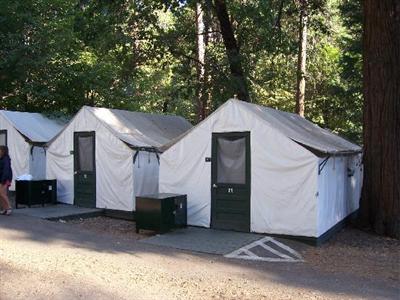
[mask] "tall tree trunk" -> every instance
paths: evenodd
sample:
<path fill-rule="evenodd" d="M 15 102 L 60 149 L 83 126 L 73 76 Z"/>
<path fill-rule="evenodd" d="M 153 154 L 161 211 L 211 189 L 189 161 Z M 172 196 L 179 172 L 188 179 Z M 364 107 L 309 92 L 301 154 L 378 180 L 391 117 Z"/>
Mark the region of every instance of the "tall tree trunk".
<path fill-rule="evenodd" d="M 307 9 L 307 0 L 301 0 L 300 7 L 299 35 L 299 49 L 298 54 L 297 77 L 296 100 L 296 113 L 303 117 L 304 117 L 305 103 L 305 96 L 306 74 L 306 69 L 307 47 L 307 24 L 308 20 Z"/>
<path fill-rule="evenodd" d="M 212 31 L 212 0 L 205 0 L 203 9 L 204 11 L 204 27 L 205 33 L 204 37 L 205 49 L 205 68 L 203 90 L 203 100 L 202 98 L 203 106 L 203 119 L 207 117 L 210 111 L 211 101 L 212 100 L 211 89 L 212 75 L 210 58 L 208 53 L 209 49 L 209 46 L 212 42 L 212 33 L 209 31 Z"/>
<path fill-rule="evenodd" d="M 206 47 L 205 40 L 205 36 L 207 33 L 205 29 L 204 14 L 203 7 L 199 0 L 196 4 L 196 33 L 197 63 L 196 67 L 197 75 L 197 120 L 200 121 L 205 118 L 204 96 L 205 92 L 205 55 Z"/>
<path fill-rule="evenodd" d="M 274 27 L 277 28 L 278 31 L 281 31 L 281 21 L 283 12 L 284 2 L 286 0 L 281 0 L 280 3 L 278 12 Z"/>
<path fill-rule="evenodd" d="M 215 9 L 217 17 L 219 21 L 222 35 L 228 59 L 233 82 L 235 88 L 239 99 L 245 101 L 250 102 L 250 98 L 248 90 L 247 84 L 242 65 L 240 50 L 235 37 L 225 1 L 226 0 L 214 0 Z"/>
<path fill-rule="evenodd" d="M 400 2 L 392 0 L 364 0 L 363 72 L 364 106 L 364 179 L 361 206 L 361 219 L 365 224 L 370 226 L 378 233 L 400 238 L 400 38 Z"/>

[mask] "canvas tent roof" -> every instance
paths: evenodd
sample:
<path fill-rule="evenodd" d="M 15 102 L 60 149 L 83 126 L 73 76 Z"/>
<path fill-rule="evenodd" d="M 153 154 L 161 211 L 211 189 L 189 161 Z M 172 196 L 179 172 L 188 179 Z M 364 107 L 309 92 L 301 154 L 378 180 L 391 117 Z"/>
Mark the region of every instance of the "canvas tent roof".
<path fill-rule="evenodd" d="M 360 152 L 363 148 L 335 134 L 328 130 L 322 128 L 296 114 L 286 112 L 263 106 L 241 101 L 234 99 L 230 99 L 220 107 L 218 109 L 215 113 L 228 105 L 232 105 L 239 109 L 249 112 L 258 117 L 271 127 L 280 132 L 287 137 L 298 143 L 322 153 L 331 155 Z M 189 133 L 189 131 L 168 144 L 164 146 L 164 151 Z"/>
<path fill-rule="evenodd" d="M 39 113 L 17 112 L 13 111 L 9 111 L 1 110 L 0 114 L 11 123 L 12 126 L 24 136 L 32 143 L 46 143 L 59 133 L 62 129 L 65 124 L 62 121 L 50 119 Z"/>
<path fill-rule="evenodd" d="M 154 114 L 121 110 L 115 109 L 99 108 L 84 106 L 82 109 L 90 112 L 99 120 L 117 137 L 132 147 L 139 148 L 154 148 L 158 149 L 163 145 L 190 129 L 192 126 L 187 120 L 182 117 L 167 115 Z"/>

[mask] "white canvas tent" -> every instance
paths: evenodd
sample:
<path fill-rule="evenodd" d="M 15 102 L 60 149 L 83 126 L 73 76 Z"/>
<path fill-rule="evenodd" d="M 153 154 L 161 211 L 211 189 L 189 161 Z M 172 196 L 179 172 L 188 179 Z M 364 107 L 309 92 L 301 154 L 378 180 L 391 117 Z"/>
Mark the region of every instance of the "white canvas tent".
<path fill-rule="evenodd" d="M 160 160 L 160 192 L 188 194 L 188 224 L 198 226 L 249 231 L 263 233 L 308 237 L 313 239 L 321 237 L 337 224 L 358 209 L 362 178 L 361 151 L 360 147 L 294 114 L 236 100 L 229 100 L 205 120 L 166 146 Z"/>
<path fill-rule="evenodd" d="M 49 143 L 47 151 L 47 176 L 58 179 L 58 201 L 69 204 L 123 211 L 133 211 L 135 207 L 135 195 L 158 193 L 159 157 L 160 147 L 191 128 L 191 124 L 182 117 L 141 113 L 111 109 L 86 107 L 85 105 L 58 136 Z"/>
<path fill-rule="evenodd" d="M 7 145 L 9 148 L 10 156 L 12 160 L 12 166 L 14 178 L 26 174 L 31 174 L 36 179 L 45 179 L 46 173 L 45 144 L 57 134 L 60 132 L 64 124 L 57 120 L 50 119 L 38 113 L 17 112 L 0 110 L 0 145 Z M 10 190 L 15 191 L 15 181 L 14 179 Z"/>

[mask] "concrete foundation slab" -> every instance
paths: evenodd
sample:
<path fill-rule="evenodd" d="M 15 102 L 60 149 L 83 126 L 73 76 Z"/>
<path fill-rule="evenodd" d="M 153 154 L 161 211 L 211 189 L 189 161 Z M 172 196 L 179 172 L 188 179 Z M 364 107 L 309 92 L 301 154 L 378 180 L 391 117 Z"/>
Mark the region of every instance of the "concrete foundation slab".
<path fill-rule="evenodd" d="M 161 235 L 157 235 L 140 241 L 144 243 L 190 251 L 214 254 L 224 255 L 229 253 L 253 242 L 261 239 L 265 236 L 257 234 L 218 230 L 194 227 L 187 227 L 189 228 L 179 229 L 172 232 Z"/>

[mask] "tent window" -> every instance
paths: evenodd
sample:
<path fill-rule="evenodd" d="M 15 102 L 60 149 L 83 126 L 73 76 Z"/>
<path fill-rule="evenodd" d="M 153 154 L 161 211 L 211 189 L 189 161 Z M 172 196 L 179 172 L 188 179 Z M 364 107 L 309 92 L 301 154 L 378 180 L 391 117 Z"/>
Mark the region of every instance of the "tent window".
<path fill-rule="evenodd" d="M 241 184 L 246 184 L 246 137 L 237 137 L 233 138 L 225 137 L 219 137 L 217 145 L 217 179 L 218 183 Z"/>
<path fill-rule="evenodd" d="M 78 140 L 79 150 L 79 155 L 78 153 L 79 160 L 78 164 L 80 172 L 81 171 L 86 172 L 90 172 L 94 171 L 94 136 L 79 136 Z"/>
<path fill-rule="evenodd" d="M 0 130 L 0 146 L 6 146 L 7 144 L 7 131 L 5 130 Z"/>

